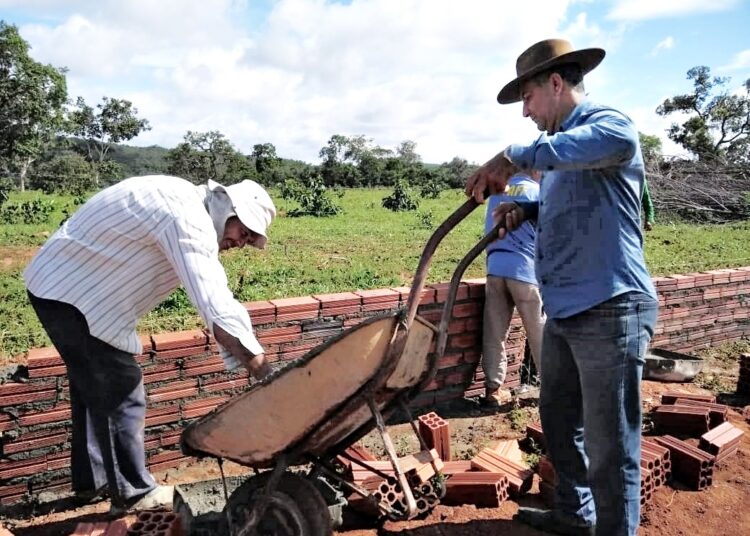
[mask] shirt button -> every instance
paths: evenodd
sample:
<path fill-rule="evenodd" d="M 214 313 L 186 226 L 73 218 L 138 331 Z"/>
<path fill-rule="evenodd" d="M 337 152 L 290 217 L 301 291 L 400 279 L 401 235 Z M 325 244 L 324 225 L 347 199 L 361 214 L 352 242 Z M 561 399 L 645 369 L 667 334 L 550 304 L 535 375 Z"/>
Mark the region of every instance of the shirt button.
<path fill-rule="evenodd" d="M 541 254 L 540 254 L 537 256 L 539 260 L 543 260 L 544 256 Z"/>
<path fill-rule="evenodd" d="M 545 285 L 547 284 L 547 280 L 546 278 L 542 278 L 541 281 L 542 284 Z"/>
<path fill-rule="evenodd" d="M 539 201 L 539 205 L 542 206 L 544 205 L 543 201 Z"/>

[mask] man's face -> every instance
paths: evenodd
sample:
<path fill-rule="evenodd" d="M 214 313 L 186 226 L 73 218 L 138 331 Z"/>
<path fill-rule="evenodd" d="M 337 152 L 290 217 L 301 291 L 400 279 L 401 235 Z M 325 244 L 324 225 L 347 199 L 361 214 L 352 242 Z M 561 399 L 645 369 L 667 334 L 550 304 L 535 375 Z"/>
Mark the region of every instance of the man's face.
<path fill-rule="evenodd" d="M 224 251 L 233 248 L 241 248 L 250 245 L 258 248 L 262 243 L 262 236 L 252 231 L 242 224 L 240 220 L 236 216 L 232 216 L 227 221 L 225 225 L 224 232 L 219 244 L 219 250 Z"/>
<path fill-rule="evenodd" d="M 557 115 L 556 108 L 558 99 L 556 97 L 552 77 L 549 77 L 545 82 L 540 85 L 537 81 L 531 80 L 524 83 L 521 89 L 521 98 L 523 105 L 523 116 L 531 118 L 535 123 L 540 131 L 545 131 L 551 134 Z"/>

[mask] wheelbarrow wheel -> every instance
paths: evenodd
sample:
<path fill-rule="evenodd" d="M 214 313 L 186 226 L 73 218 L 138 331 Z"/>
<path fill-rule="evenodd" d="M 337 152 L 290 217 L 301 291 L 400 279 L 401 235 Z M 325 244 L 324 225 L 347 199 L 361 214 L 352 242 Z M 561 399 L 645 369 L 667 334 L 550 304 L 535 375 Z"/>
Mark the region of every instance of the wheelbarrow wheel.
<path fill-rule="evenodd" d="M 329 536 L 332 532 L 331 519 L 327 505 L 319 491 L 309 480 L 291 473 L 283 473 L 276 487 L 271 493 L 264 513 L 255 529 L 255 534 L 261 536 Z M 250 478 L 245 482 L 230 496 L 226 506 L 232 519 L 233 534 L 239 534 L 250 519 L 253 506 L 263 494 L 271 474 L 270 471 Z"/>

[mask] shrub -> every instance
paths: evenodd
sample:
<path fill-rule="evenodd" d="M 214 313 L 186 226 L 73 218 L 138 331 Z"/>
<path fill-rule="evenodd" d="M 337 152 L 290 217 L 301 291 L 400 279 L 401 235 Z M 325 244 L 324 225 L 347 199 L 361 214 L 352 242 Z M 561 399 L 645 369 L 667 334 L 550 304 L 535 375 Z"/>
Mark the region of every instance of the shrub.
<path fill-rule="evenodd" d="M 4 224 L 39 224 L 49 222 L 50 215 L 54 208 L 54 202 L 37 199 L 32 200 L 19 203 L 10 203 L 3 205 L 0 209 L 0 221 Z"/>
<path fill-rule="evenodd" d="M 56 156 L 50 160 L 39 164 L 31 177 L 30 186 L 34 189 L 38 189 L 48 193 L 70 193 L 74 195 L 80 195 L 94 187 L 95 181 L 95 175 L 92 166 L 82 156 L 72 153 L 68 153 Z"/>
<path fill-rule="evenodd" d="M 10 179 L 6 178 L 0 178 L 0 207 L 8 200 L 10 192 L 14 189 L 13 183 Z"/>
<path fill-rule="evenodd" d="M 418 206 L 418 201 L 412 198 L 403 180 L 400 180 L 396 182 L 393 193 L 382 199 L 382 206 L 393 211 L 407 211 L 416 210 Z"/>
<path fill-rule="evenodd" d="M 422 198 L 435 199 L 439 198 L 440 194 L 445 188 L 445 184 L 436 177 L 432 177 L 425 183 L 421 186 L 420 195 Z"/>
<path fill-rule="evenodd" d="M 328 195 L 328 191 L 321 177 L 316 173 L 310 173 L 304 177 L 306 184 L 292 179 L 287 179 L 282 185 L 281 190 L 281 194 L 284 199 L 291 199 L 299 203 L 300 207 L 293 210 L 288 213 L 291 217 L 304 216 L 308 216 L 322 217 L 335 215 L 341 212 L 341 208 Z"/>

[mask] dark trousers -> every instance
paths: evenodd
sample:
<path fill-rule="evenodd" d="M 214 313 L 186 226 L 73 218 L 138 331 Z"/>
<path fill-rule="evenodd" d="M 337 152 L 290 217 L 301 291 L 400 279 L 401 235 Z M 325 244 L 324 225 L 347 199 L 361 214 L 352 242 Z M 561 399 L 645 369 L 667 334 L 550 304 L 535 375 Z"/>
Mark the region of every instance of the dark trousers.
<path fill-rule="evenodd" d="M 157 485 L 145 465 L 144 435 L 146 403 L 141 371 L 133 355 L 115 348 L 92 336 L 84 316 L 78 309 L 66 303 L 39 298 L 29 293 L 30 300 L 43 326 L 66 365 L 69 381 L 72 418 L 72 447 L 71 462 L 73 491 L 77 493 L 95 491 L 106 485 L 113 504 L 124 504 L 151 491 Z"/>

